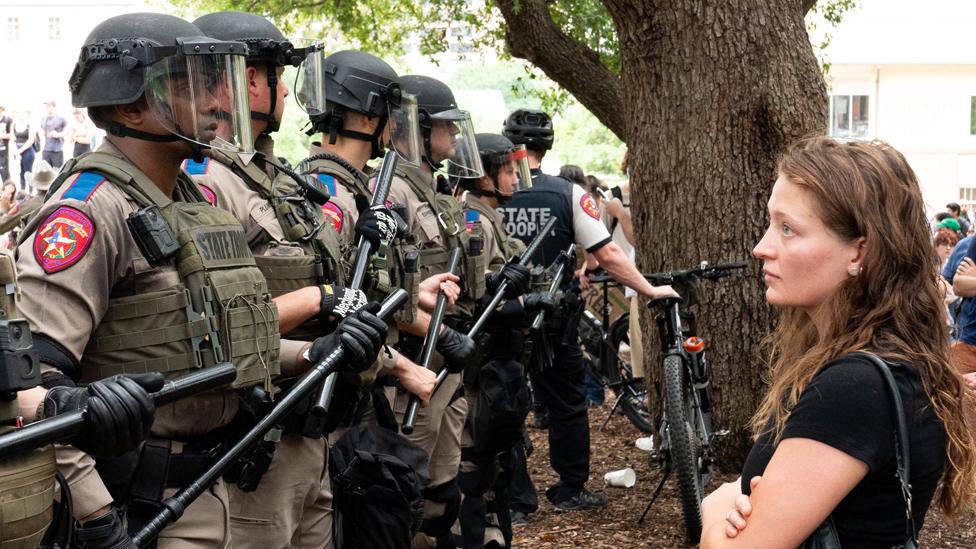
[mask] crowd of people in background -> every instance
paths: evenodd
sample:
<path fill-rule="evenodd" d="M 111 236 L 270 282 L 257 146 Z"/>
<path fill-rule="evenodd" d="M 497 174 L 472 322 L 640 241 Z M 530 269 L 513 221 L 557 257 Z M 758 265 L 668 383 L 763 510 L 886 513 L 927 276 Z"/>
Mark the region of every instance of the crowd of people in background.
<path fill-rule="evenodd" d="M 44 114 L 38 119 L 27 108 L 15 108 L 8 111 L 5 105 L 0 101 L 0 177 L 5 183 L 13 181 L 17 189 L 27 194 L 34 194 L 31 175 L 39 166 L 36 161 L 42 160 L 56 171 L 60 170 L 65 160 L 92 150 L 99 137 L 97 130 L 83 109 L 73 109 L 68 119 L 61 115 L 56 102 L 50 99 L 43 104 Z"/>

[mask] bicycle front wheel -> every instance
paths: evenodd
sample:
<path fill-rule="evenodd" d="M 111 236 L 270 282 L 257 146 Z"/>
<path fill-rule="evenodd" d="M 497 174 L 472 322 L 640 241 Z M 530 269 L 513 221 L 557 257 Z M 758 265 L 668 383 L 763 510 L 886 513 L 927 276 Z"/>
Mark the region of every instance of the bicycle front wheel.
<path fill-rule="evenodd" d="M 689 384 L 685 382 L 685 370 L 681 357 L 677 355 L 669 355 L 664 358 L 665 411 L 671 462 L 677 477 L 678 488 L 687 536 L 690 543 L 699 543 L 702 528 L 701 501 L 703 497 L 703 480 L 700 469 L 701 455 L 701 445 L 693 428 L 692 403 Z"/>

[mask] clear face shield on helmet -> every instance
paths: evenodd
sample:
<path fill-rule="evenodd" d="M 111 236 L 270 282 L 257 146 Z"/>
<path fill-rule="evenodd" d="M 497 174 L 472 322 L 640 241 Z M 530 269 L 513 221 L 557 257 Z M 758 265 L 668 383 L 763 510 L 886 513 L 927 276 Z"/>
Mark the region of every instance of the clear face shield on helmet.
<path fill-rule="evenodd" d="M 246 46 L 238 42 L 225 42 L 204 38 L 181 38 L 176 41 L 175 53 L 145 68 L 145 94 L 151 114 L 170 132 L 198 145 L 234 152 L 252 152 L 253 148 L 246 76 Z"/>
<path fill-rule="evenodd" d="M 516 145 L 511 154 L 511 159 L 515 162 L 516 172 L 518 176 L 518 183 L 515 191 L 526 190 L 532 187 L 532 180 L 530 168 L 528 162 L 528 153 L 524 144 Z"/>
<path fill-rule="evenodd" d="M 420 135 L 418 109 L 416 96 L 401 92 L 398 88 L 391 98 L 387 100 L 388 110 L 388 118 L 386 126 L 385 137 L 386 146 L 397 153 L 401 161 L 415 167 L 420 165 L 422 148 Z"/>
<path fill-rule="evenodd" d="M 484 174 L 476 141 L 474 128 L 469 112 L 457 109 L 453 109 L 438 113 L 432 116 L 428 155 L 433 164 L 438 165 L 446 162 L 446 169 L 453 177 L 464 178 L 481 178 Z"/>
<path fill-rule="evenodd" d="M 326 57 L 323 43 L 313 42 L 305 48 L 305 56 L 298 69 L 294 86 L 296 101 L 305 112 L 311 116 L 320 115 L 326 113 L 326 82 L 324 76 L 324 62 Z"/>

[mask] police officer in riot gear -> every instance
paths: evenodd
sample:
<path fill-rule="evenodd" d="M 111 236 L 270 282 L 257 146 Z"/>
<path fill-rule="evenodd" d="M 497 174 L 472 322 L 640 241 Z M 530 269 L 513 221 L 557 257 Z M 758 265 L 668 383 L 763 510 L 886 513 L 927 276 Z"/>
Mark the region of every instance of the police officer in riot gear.
<path fill-rule="evenodd" d="M 459 519 L 461 530 L 462 546 L 466 549 L 479 549 L 492 542 L 501 547 L 512 547 L 512 528 L 509 511 L 508 489 L 516 458 L 516 446 L 522 439 L 525 419 L 529 406 L 529 395 L 523 366 L 524 330 L 531 322 L 529 314 L 541 310 L 552 312 L 556 304 L 556 297 L 545 292 L 526 294 L 517 299 L 509 299 L 502 304 L 487 323 L 479 340 L 482 350 L 482 359 L 474 362 L 464 372 L 465 397 L 468 401 L 469 410 L 461 440 L 462 458 L 458 480 L 463 497 Z M 476 139 L 485 176 L 479 179 L 460 179 L 458 186 L 464 191 L 461 197 L 467 225 L 482 224 L 486 264 L 492 273 L 499 273 L 511 258 L 525 251 L 523 243 L 506 232 L 503 218 L 496 208 L 510 201 L 520 184 L 529 182 L 529 178 L 519 181 L 518 172 L 528 172 L 524 147 L 517 147 L 502 135 L 478 133 Z"/>
<path fill-rule="evenodd" d="M 419 167 L 398 165 L 389 196 L 390 203 L 403 205 L 407 223 L 419 252 L 419 268 L 422 278 L 445 271 L 448 253 L 451 249 L 460 248 L 463 254 L 461 276 L 464 293 L 448 314 L 444 327 L 437 340 L 437 350 L 451 374 L 434 395 L 429 406 L 420 410 L 413 433 L 407 437 L 426 451 L 430 457 L 430 484 L 425 491 L 425 519 L 414 547 L 447 546 L 453 542 L 450 531 L 459 510 L 460 496 L 456 480 L 460 457 L 460 436 L 467 408 L 465 399 L 460 396 L 461 370 L 475 351 L 475 343 L 463 333 L 470 321 L 474 303 L 485 292 L 484 265 L 480 246 L 470 247 L 470 236 L 481 237 L 481 228 L 469 234 L 465 229 L 463 211 L 452 195 L 446 181 L 435 173 L 444 166 L 459 177 L 481 177 L 482 171 L 469 115 L 458 108 L 451 89 L 437 79 L 421 76 L 405 76 L 398 79 L 404 91 L 417 97 L 423 155 Z M 428 320 L 420 315 L 411 323 L 400 323 L 402 353 L 409 348 L 409 354 L 419 355 L 419 344 L 427 330 Z M 407 408 L 408 395 L 401 393 L 394 398 L 394 411 L 401 416 Z"/>
<path fill-rule="evenodd" d="M 511 201 L 499 209 L 505 216 L 508 232 L 525 242 L 530 241 L 551 216 L 559 219 L 551 238 L 546 238 L 535 264 L 548 265 L 574 242 L 593 255 L 608 272 L 624 284 L 650 299 L 675 295 L 670 287 L 652 287 L 611 238 L 601 221 L 596 202 L 581 188 L 564 179 L 543 174 L 540 168 L 542 159 L 553 143 L 554 134 L 551 117 L 542 110 L 520 109 L 511 113 L 504 123 L 502 134 L 516 144 L 523 144 L 527 148 L 532 180 L 531 188 L 516 193 Z M 576 329 L 583 305 L 576 281 L 563 289 L 565 297 L 558 315 L 560 322 L 546 322 L 546 331 L 554 349 L 553 366 L 542 371 L 530 364 L 535 395 L 549 408 L 550 461 L 560 480 L 545 493 L 557 510 L 568 511 L 598 508 L 606 506 L 606 495 L 588 492 L 584 487 L 589 475 L 589 431 L 585 401 L 584 373 Z M 517 500 L 523 495 L 513 493 L 513 511 L 532 512 L 531 507 L 520 507 Z M 525 494 L 535 491 L 531 486 L 522 486 L 519 490 Z"/>
<path fill-rule="evenodd" d="M 276 308 L 247 245 L 242 227 L 230 214 L 210 206 L 196 185 L 179 168 L 184 157 L 212 148 L 240 151 L 251 146 L 250 127 L 236 123 L 247 117 L 246 84 L 237 78 L 244 73 L 245 43 L 213 40 L 185 20 L 161 14 L 137 13 L 108 18 L 89 34 L 70 81 L 74 107 L 87 107 L 94 123 L 109 133 L 100 149 L 69 161 L 50 190 L 48 200 L 22 233 L 17 262 L 23 294 L 20 310 L 34 332 L 40 360 L 49 371 L 52 386 L 85 382 L 113 373 L 159 372 L 171 377 L 228 360 L 238 368 L 234 388 L 269 387 L 282 366 L 297 371 L 308 366 L 305 358 L 280 351 Z M 57 448 L 58 463 L 71 488 L 73 513 L 83 523 L 76 534 L 81 548 L 131 547 L 119 509 L 126 508 L 128 528 L 136 530 L 157 511 L 159 499 L 193 480 L 221 447 L 222 432 L 239 407 L 236 393 L 223 387 L 158 409 L 147 442 L 139 451 L 116 460 L 102 460 L 69 448 Z M 226 486 L 220 481 L 190 505 L 184 517 L 161 532 L 160 544 L 178 544 L 187 539 L 213 547 L 230 547 Z M 341 341 L 350 347 L 349 371 L 366 368 L 384 335 L 365 314 L 339 323 L 338 335 L 317 342 L 316 354 L 327 352 Z"/>
<path fill-rule="evenodd" d="M 374 251 L 384 246 L 386 251 L 383 277 L 370 272 L 368 294 L 386 293 L 392 287 L 408 287 L 396 267 L 404 255 L 399 236 L 390 232 L 393 215 L 385 208 L 364 208 L 371 198 L 370 171 L 367 162 L 382 155 L 390 147 L 399 155 L 399 162 L 415 166 L 419 164 L 419 148 L 415 98 L 403 96 L 394 70 L 384 61 L 368 53 L 352 50 L 342 50 L 326 57 L 317 75 L 306 72 L 298 93 L 299 102 L 307 110 L 312 127 L 309 133 L 321 133 L 321 142 L 312 142 L 309 158 L 301 163 L 301 169 L 312 174 L 329 189 L 330 198 L 323 210 L 347 245 L 354 245 L 358 234 L 372 241 Z M 381 353 L 378 375 L 382 383 L 392 382 L 391 375 L 409 392 L 418 396 L 426 403 L 434 387 L 435 375 L 390 347 L 388 352 Z M 454 275 L 438 274 L 428 284 L 441 281 L 458 281 Z M 394 346 L 399 335 L 395 328 L 389 332 L 389 343 Z M 325 91 L 324 97 L 315 97 L 313 90 Z M 316 84 L 316 76 L 323 81 Z"/>
<path fill-rule="evenodd" d="M 328 197 L 323 193 L 315 205 L 305 185 L 312 185 L 276 160 L 271 136 L 281 118 L 288 90 L 281 76 L 286 65 L 298 65 L 300 70 L 320 70 L 323 53 L 319 44 L 296 48 L 268 19 L 248 13 L 229 11 L 202 16 L 193 23 L 211 37 L 248 43 L 247 72 L 250 92 L 251 122 L 257 152 L 253 155 L 231 155 L 215 150 L 206 166 L 187 161 L 198 182 L 212 189 L 216 205 L 233 213 L 247 229 L 248 242 L 278 304 L 282 329 L 289 338 L 310 340 L 332 327 L 331 318 L 344 318 L 367 302 L 363 292 L 343 287 L 346 269 L 339 236 L 320 208 Z M 236 547 L 286 548 L 297 542 L 301 546 L 332 547 L 332 497 L 328 472 L 328 422 L 309 413 L 310 404 L 292 415 L 283 426 L 284 434 L 279 442 L 265 441 L 255 449 L 252 460 L 255 465 L 232 473 L 235 484 L 230 486 L 232 531 Z M 356 393 L 373 375 L 345 376 L 338 391 Z M 319 267 L 309 270 L 310 263 Z"/>

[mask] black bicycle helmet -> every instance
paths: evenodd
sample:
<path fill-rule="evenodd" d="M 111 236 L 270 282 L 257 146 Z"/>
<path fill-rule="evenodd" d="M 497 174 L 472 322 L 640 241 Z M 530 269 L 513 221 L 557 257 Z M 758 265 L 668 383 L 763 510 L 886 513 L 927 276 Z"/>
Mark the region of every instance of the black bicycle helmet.
<path fill-rule="evenodd" d="M 502 134 L 515 144 L 524 144 L 529 150 L 546 151 L 552 148 L 554 137 L 553 126 L 551 117 L 543 111 L 535 109 L 518 109 L 510 114 L 504 122 Z"/>

